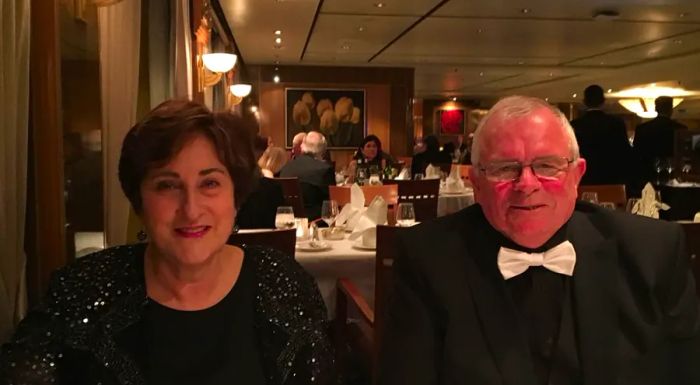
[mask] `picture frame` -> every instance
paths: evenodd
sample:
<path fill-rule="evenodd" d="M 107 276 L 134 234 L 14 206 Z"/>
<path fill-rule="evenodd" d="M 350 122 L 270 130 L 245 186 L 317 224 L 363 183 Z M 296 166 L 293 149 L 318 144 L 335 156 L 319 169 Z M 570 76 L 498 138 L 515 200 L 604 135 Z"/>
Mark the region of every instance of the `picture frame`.
<path fill-rule="evenodd" d="M 464 135 L 467 127 L 467 119 L 466 110 L 462 108 L 446 108 L 444 109 L 437 109 L 435 112 L 435 123 L 436 131 L 441 135 Z"/>
<path fill-rule="evenodd" d="M 293 137 L 301 132 L 320 131 L 326 138 L 329 149 L 354 149 L 359 147 L 367 133 L 366 98 L 365 89 L 315 88 L 285 88 L 285 146 L 291 149 Z"/>

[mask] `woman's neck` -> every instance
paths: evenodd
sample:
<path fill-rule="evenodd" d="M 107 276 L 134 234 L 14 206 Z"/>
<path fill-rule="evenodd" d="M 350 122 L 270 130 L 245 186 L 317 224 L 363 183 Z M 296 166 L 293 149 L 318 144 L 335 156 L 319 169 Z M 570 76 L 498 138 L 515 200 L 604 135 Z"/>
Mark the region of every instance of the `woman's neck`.
<path fill-rule="evenodd" d="M 205 262 L 197 265 L 184 265 L 159 253 L 150 243 L 146 250 L 146 257 L 144 261 L 147 294 L 150 298 L 163 305 L 178 310 L 201 310 L 213 306 L 226 296 L 237 280 L 242 266 L 243 254 L 242 250 L 236 247 L 225 246 Z"/>

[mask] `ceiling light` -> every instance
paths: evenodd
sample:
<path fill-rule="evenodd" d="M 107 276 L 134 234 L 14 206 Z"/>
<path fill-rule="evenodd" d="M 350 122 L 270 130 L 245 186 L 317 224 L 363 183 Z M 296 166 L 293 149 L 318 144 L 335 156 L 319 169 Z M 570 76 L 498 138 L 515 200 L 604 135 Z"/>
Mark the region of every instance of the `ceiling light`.
<path fill-rule="evenodd" d="M 482 28 L 478 28 L 477 31 L 478 34 L 482 34 L 483 33 L 483 29 Z"/>
<path fill-rule="evenodd" d="M 551 72 L 547 75 L 550 77 L 553 77 L 553 72 Z"/>
<path fill-rule="evenodd" d="M 610 93 L 612 92 L 612 89 L 608 89 L 607 92 Z"/>
<path fill-rule="evenodd" d="M 274 35 L 279 36 L 283 33 L 282 32 L 281 30 L 275 30 L 274 33 Z"/>
<path fill-rule="evenodd" d="M 545 101 L 548 102 L 549 100 L 548 96 L 547 98 L 546 96 Z"/>
<path fill-rule="evenodd" d="M 276 37 L 275 39 L 275 43 L 277 44 L 281 44 L 282 42 L 282 38 L 280 37 Z"/>
<path fill-rule="evenodd" d="M 619 98 L 618 102 L 625 108 L 639 116 L 645 118 L 653 118 L 657 116 L 655 109 L 655 99 L 660 96 L 667 96 L 673 98 L 673 106 L 674 108 L 683 101 L 685 97 L 700 95 L 699 92 L 688 91 L 682 88 L 664 85 L 659 85 L 653 83 L 646 86 L 641 86 L 619 91 L 610 95 L 612 97 Z"/>
<path fill-rule="evenodd" d="M 606 63 L 603 61 L 602 61 L 598 64 L 603 65 Z"/>
<path fill-rule="evenodd" d="M 257 113 L 258 111 L 258 110 L 257 106 L 254 105 L 250 107 L 250 111 L 254 113 Z"/>
<path fill-rule="evenodd" d="M 280 82 L 280 78 L 279 75 L 274 75 L 273 80 L 274 83 L 278 83 Z"/>
<path fill-rule="evenodd" d="M 526 63 L 523 61 L 519 61 L 518 63 L 519 65 L 523 65 Z"/>
<path fill-rule="evenodd" d="M 480 76 L 484 76 L 484 72 L 480 72 L 479 75 Z"/>
<path fill-rule="evenodd" d="M 249 95 L 252 89 L 252 85 L 248 84 L 235 84 L 230 86 L 230 90 L 232 94 L 238 97 L 245 97 Z"/>
<path fill-rule="evenodd" d="M 350 50 L 351 46 L 347 43 L 343 44 L 341 47 L 342 49 L 348 51 L 346 50 Z"/>
<path fill-rule="evenodd" d="M 457 97 L 452 97 L 451 100 L 453 101 L 457 101 Z"/>
<path fill-rule="evenodd" d="M 675 39 L 673 42 L 676 44 L 681 44 L 684 42 L 680 39 Z"/>
<path fill-rule="evenodd" d="M 522 8 L 521 11 L 521 13 L 526 14 L 527 14 L 531 11 L 530 10 L 529 8 Z"/>
<path fill-rule="evenodd" d="M 225 53 L 210 53 L 202 55 L 202 59 L 204 66 L 212 72 L 223 73 L 230 71 L 235 65 L 237 60 L 237 56 L 233 54 Z"/>
<path fill-rule="evenodd" d="M 376 3 L 374 3 L 374 6 L 378 8 L 380 8 L 384 7 L 384 3 L 380 2 Z"/>
<path fill-rule="evenodd" d="M 577 98 L 577 93 L 573 93 L 572 96 L 573 98 Z"/>
<path fill-rule="evenodd" d="M 684 12 L 679 14 L 679 18 L 683 18 L 687 16 L 689 14 Z"/>
<path fill-rule="evenodd" d="M 365 31 L 365 27 L 364 26 L 360 26 L 359 28 L 358 26 L 358 31 L 361 32 Z"/>

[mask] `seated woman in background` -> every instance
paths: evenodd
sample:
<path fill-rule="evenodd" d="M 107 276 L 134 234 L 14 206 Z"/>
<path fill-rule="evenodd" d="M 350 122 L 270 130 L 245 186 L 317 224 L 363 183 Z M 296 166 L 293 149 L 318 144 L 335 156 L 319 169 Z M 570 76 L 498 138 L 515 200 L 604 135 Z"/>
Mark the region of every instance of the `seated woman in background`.
<path fill-rule="evenodd" d="M 373 135 L 369 135 L 364 138 L 362 143 L 354 154 L 353 159 L 348 165 L 347 174 L 349 183 L 354 183 L 358 166 L 366 168 L 376 167 L 380 172 L 385 168 L 387 164 L 391 164 L 392 161 L 389 155 L 383 152 L 381 142 L 377 136 Z"/>
<path fill-rule="evenodd" d="M 334 381 L 333 354 L 324 330 L 326 311 L 314 280 L 291 257 L 265 247 L 239 247 L 226 244 L 233 227 L 239 203 L 245 199 L 253 185 L 257 169 L 250 142 L 236 140 L 230 131 L 241 119 L 228 114 L 214 114 L 201 105 L 187 101 L 168 101 L 157 107 L 129 131 L 123 143 L 119 165 L 119 177 L 123 191 L 145 226 L 149 243 L 114 247 L 86 256 L 54 273 L 45 299 L 20 324 L 11 341 L 0 351 L 0 383 L 26 384 L 218 384 L 227 383 L 262 384 L 328 384 Z"/>
<path fill-rule="evenodd" d="M 268 147 L 259 159 L 258 164 L 262 171 L 262 175 L 268 178 L 278 177 L 280 169 L 289 161 L 289 155 L 285 150 L 279 147 Z"/>
<path fill-rule="evenodd" d="M 412 159 L 411 169 L 411 173 L 414 177 L 417 174 L 424 174 L 427 166 L 431 164 L 435 166 L 442 164 L 452 164 L 452 156 L 440 151 L 440 146 L 437 137 L 433 135 L 429 135 L 424 138 L 425 151 L 414 155 Z"/>

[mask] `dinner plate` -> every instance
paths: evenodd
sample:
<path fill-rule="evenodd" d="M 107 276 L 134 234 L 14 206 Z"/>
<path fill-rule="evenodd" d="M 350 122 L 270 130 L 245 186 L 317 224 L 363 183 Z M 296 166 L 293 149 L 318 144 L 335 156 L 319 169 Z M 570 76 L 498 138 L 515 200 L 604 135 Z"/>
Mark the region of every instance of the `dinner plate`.
<path fill-rule="evenodd" d="M 352 247 L 361 250 L 372 251 L 376 250 L 376 247 L 372 247 L 362 244 L 362 238 L 358 238 L 353 242 Z"/>
<path fill-rule="evenodd" d="M 319 242 L 315 242 L 314 246 L 310 246 L 313 244 L 309 241 L 297 243 L 296 248 L 299 251 L 315 252 L 326 251 L 332 249 L 332 247 L 329 243 L 321 241 Z"/>

